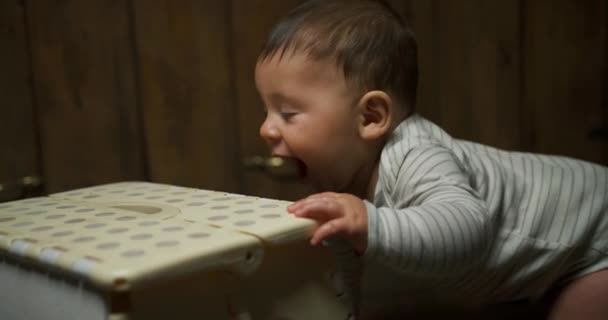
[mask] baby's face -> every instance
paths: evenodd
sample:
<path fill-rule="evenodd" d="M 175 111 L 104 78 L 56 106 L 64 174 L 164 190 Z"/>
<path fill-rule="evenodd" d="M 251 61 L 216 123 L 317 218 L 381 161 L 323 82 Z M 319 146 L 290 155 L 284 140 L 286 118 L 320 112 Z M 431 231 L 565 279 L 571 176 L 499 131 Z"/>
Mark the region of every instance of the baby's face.
<path fill-rule="evenodd" d="M 312 61 L 304 54 L 292 55 L 288 53 L 281 58 L 274 56 L 261 62 L 256 66 L 255 77 L 256 85 L 264 103 L 267 114 L 265 120 L 260 128 L 260 135 L 268 144 L 273 155 L 296 158 L 306 167 L 305 180 L 321 191 L 344 191 L 350 189 L 361 164 L 363 149 L 358 129 L 360 118 L 357 105 L 359 97 L 348 87 L 341 70 L 331 61 Z"/>

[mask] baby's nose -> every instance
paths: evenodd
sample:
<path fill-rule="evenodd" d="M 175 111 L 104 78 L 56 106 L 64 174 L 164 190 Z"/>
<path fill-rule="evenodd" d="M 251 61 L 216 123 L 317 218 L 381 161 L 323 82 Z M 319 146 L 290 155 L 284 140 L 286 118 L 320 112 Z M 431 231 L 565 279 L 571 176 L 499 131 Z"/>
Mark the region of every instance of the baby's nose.
<path fill-rule="evenodd" d="M 272 123 L 267 117 L 260 127 L 259 133 L 262 138 L 266 141 L 268 145 L 272 147 L 272 146 L 277 144 L 280 140 L 281 136 L 279 130 Z"/>

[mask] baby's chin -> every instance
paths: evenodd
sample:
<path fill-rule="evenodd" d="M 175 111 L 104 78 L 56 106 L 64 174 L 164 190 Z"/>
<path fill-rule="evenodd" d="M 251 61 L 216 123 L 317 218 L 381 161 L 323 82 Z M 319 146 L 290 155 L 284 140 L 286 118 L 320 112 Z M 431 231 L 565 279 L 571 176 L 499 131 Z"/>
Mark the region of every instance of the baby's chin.
<path fill-rule="evenodd" d="M 315 192 L 337 192 L 339 191 L 336 187 L 334 182 L 330 180 L 330 175 L 326 172 L 320 173 L 320 174 L 313 170 L 306 169 L 306 173 L 302 176 L 301 181 L 302 183 L 307 185 L 311 187 Z"/>

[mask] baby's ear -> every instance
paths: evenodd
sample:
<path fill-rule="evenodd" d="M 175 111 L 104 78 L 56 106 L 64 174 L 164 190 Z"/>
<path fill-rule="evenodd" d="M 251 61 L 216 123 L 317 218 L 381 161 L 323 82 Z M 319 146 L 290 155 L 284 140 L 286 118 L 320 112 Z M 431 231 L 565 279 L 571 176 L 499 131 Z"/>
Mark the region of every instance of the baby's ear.
<path fill-rule="evenodd" d="M 378 90 L 367 92 L 359 101 L 358 105 L 360 112 L 360 116 L 359 131 L 362 138 L 366 140 L 375 140 L 385 136 L 388 132 L 391 126 L 394 109 L 392 98 L 385 92 Z"/>

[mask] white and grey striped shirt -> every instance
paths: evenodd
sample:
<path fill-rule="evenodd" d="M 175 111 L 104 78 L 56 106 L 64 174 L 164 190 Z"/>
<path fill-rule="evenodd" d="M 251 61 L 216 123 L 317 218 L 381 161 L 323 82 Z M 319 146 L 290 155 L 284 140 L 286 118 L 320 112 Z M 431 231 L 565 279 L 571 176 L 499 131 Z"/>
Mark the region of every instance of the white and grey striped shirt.
<path fill-rule="evenodd" d="M 555 283 L 608 267 L 608 168 L 582 161 L 563 157 L 504 151 L 478 144 L 452 138 L 436 125 L 418 115 L 412 115 L 398 126 L 382 152 L 374 204 L 367 202 L 369 227 L 368 248 L 364 256 L 363 303 L 402 307 L 408 296 L 418 294 L 457 300 L 463 297 L 491 302 L 539 298 Z"/>

